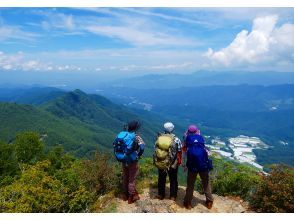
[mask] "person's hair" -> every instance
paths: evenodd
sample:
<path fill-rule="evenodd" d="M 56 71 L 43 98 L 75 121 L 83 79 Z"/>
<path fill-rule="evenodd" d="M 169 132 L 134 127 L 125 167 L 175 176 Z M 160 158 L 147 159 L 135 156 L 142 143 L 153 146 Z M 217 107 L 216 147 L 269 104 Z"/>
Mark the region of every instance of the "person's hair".
<path fill-rule="evenodd" d="M 133 132 L 138 131 L 141 126 L 140 122 L 135 120 L 133 121 L 128 122 L 128 126 L 127 124 L 128 130 L 129 132 Z"/>

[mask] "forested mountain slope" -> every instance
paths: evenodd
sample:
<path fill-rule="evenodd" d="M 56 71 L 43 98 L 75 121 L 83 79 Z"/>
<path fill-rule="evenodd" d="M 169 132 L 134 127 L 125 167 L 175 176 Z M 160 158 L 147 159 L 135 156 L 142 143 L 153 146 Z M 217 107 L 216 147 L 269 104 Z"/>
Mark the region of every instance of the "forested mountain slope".
<path fill-rule="evenodd" d="M 141 115 L 136 113 L 125 107 L 117 105 L 102 96 L 96 95 L 89 95 L 79 90 L 61 94 L 56 98 L 38 107 L 30 105 L 25 105 L 9 103 L 0 103 L 0 138 L 6 141 L 10 141 L 19 132 L 29 130 L 39 132 L 45 140 L 46 145 L 51 146 L 56 145 L 60 145 L 64 146 L 66 150 L 80 156 L 86 155 L 97 148 L 103 148 L 108 150 L 112 150 L 112 143 L 116 134 L 123 129 L 123 127 L 129 120 L 139 120 L 142 124 L 142 128 L 140 132 L 147 145 L 147 152 L 152 152 L 148 148 L 152 149 L 154 140 L 157 132 L 161 130 L 162 123 L 165 122 L 163 118 L 159 119 L 156 115 Z"/>

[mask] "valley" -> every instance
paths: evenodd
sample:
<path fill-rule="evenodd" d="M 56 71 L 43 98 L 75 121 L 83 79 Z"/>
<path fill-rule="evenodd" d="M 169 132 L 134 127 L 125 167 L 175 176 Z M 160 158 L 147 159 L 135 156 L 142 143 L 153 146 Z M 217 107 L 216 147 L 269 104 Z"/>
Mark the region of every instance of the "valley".
<path fill-rule="evenodd" d="M 246 163 L 258 169 L 262 170 L 263 166 L 257 163 L 256 160 L 256 156 L 253 151 L 253 149 L 261 149 L 265 150 L 270 147 L 262 141 L 257 137 L 250 137 L 242 135 L 238 135 L 240 136 L 230 138 L 223 140 L 218 137 L 217 137 L 213 139 L 211 137 L 207 137 L 205 138 L 209 140 L 209 144 L 205 145 L 213 152 L 215 152 L 220 155 L 226 158 L 242 163 Z"/>
<path fill-rule="evenodd" d="M 106 88 L 98 93 L 110 98 L 110 99 L 127 107 L 135 109 L 140 109 L 166 117 L 180 125 L 184 128 L 190 124 L 196 123 L 200 127 L 203 134 L 207 136 L 218 137 L 224 143 L 222 149 L 227 149 L 224 151 L 210 143 L 218 153 L 228 158 L 232 158 L 242 162 L 247 162 L 260 169 L 273 163 L 283 162 L 290 165 L 294 165 L 294 105 L 293 101 L 294 93 L 294 84 L 271 85 L 267 86 L 241 84 L 243 85 L 226 85 L 207 86 L 172 88 L 164 88 L 144 89 L 124 87 L 112 87 Z M 248 143 L 235 137 L 243 135 L 251 138 Z M 253 144 L 256 141 L 250 137 L 258 137 L 258 147 Z"/>

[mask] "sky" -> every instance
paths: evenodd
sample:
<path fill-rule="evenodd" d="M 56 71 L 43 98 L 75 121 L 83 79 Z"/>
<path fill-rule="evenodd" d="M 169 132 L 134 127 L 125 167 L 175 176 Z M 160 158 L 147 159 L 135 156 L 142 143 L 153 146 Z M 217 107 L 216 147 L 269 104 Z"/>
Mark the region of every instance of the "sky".
<path fill-rule="evenodd" d="M 154 73 L 191 73 L 200 70 L 213 70 L 222 71 L 226 70 L 271 71 L 293 71 L 294 63 L 294 8 L 103 8 L 0 8 L 0 74 L 8 74 L 15 71 L 33 74 L 68 73 L 80 74 L 89 73 L 103 76 L 107 75 L 132 76 Z"/>

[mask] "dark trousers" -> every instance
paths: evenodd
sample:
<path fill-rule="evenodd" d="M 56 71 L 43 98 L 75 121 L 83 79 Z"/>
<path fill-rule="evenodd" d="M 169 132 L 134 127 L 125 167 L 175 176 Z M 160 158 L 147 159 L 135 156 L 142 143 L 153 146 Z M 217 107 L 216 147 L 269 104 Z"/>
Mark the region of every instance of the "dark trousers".
<path fill-rule="evenodd" d="M 138 164 L 138 162 L 134 162 L 134 163 L 127 165 L 123 163 L 122 164 L 123 176 L 122 174 L 123 182 L 123 186 L 124 192 L 130 194 L 128 195 L 133 195 L 137 192 L 136 189 L 136 178 L 138 174 L 139 169 Z"/>
<path fill-rule="evenodd" d="M 193 196 L 194 187 L 196 179 L 198 172 L 194 173 L 190 171 L 188 171 L 187 182 L 186 194 L 184 199 L 185 203 L 191 203 Z M 210 183 L 209 178 L 209 172 L 199 172 L 200 177 L 201 179 L 202 185 L 206 198 L 207 201 L 213 201 L 212 192 Z"/>
<path fill-rule="evenodd" d="M 165 194 L 166 180 L 167 174 L 168 174 L 170 182 L 170 197 L 177 197 L 178 185 L 177 175 L 178 171 L 178 167 L 175 169 L 170 168 L 168 171 L 166 171 L 158 169 L 158 195 L 163 196 L 164 198 Z"/>

